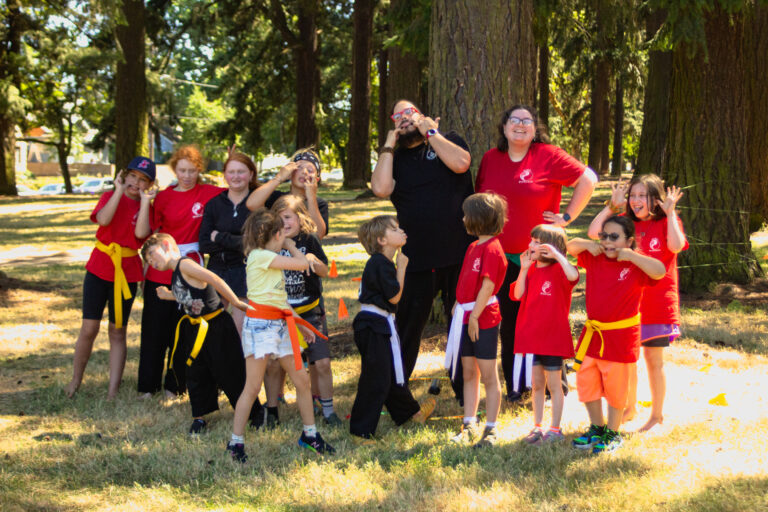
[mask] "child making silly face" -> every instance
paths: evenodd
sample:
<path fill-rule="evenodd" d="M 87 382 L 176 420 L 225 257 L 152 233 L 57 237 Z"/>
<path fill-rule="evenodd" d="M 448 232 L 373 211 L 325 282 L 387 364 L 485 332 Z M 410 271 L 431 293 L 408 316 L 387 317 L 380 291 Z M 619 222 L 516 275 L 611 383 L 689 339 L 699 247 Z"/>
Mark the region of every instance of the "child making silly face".
<path fill-rule="evenodd" d="M 629 254 L 634 246 L 634 237 L 628 237 L 622 226 L 614 222 L 606 222 L 603 227 L 603 231 L 599 232 L 598 234 L 601 251 L 606 257 L 620 261 L 625 261 L 629 259 Z"/>

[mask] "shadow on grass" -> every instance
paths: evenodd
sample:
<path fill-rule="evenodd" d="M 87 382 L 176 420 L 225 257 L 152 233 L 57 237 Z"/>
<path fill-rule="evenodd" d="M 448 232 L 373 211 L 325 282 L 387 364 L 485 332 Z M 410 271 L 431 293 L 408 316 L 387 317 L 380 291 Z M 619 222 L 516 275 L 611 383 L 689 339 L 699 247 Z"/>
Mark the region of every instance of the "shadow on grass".
<path fill-rule="evenodd" d="M 707 485 L 700 491 L 680 497 L 681 498 L 658 504 L 664 506 L 665 510 L 686 512 L 694 510 L 699 511 L 705 510 L 720 511 L 747 511 L 768 510 L 768 477 L 762 476 L 758 477 L 738 476 L 740 477 L 721 478 L 713 479 L 712 483 Z"/>

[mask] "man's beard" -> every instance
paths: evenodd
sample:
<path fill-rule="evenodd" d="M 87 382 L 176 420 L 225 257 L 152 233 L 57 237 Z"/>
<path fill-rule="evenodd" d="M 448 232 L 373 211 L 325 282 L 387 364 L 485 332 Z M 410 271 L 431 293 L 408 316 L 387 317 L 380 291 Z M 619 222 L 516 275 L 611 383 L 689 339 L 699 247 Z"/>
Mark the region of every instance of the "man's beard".
<path fill-rule="evenodd" d="M 408 131 L 399 135 L 398 137 L 397 144 L 398 147 L 405 148 L 411 147 L 416 142 L 423 142 L 424 137 L 417 128 L 412 131 Z"/>

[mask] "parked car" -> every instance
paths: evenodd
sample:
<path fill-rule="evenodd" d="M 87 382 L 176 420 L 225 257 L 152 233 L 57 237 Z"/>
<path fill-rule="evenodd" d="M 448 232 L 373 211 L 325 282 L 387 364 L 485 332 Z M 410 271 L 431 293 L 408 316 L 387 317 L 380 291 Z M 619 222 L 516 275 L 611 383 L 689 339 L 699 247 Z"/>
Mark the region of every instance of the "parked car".
<path fill-rule="evenodd" d="M 40 195 L 57 195 L 65 193 L 65 188 L 64 184 L 57 183 L 55 184 L 49 184 L 45 185 L 39 189 L 36 193 Z"/>
<path fill-rule="evenodd" d="M 31 189 L 31 188 L 21 184 L 17 184 L 16 187 L 18 196 L 28 196 L 35 195 L 39 193 L 37 190 Z"/>
<path fill-rule="evenodd" d="M 73 192 L 77 193 L 92 194 L 100 194 L 113 188 L 114 182 L 112 178 L 97 178 L 88 180 L 78 187 L 74 188 Z"/>

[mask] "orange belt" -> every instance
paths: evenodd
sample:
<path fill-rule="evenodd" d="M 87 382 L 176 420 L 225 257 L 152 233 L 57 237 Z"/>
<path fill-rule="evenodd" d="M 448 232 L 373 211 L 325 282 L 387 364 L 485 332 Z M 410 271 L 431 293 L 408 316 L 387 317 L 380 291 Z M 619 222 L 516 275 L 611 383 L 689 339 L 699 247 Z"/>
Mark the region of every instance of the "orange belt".
<path fill-rule="evenodd" d="M 288 327 L 296 370 L 303 369 L 303 364 L 301 358 L 301 350 L 298 336 L 297 323 L 306 327 L 312 331 L 315 335 L 327 340 L 328 338 L 320 332 L 307 321 L 299 317 L 295 317 L 292 309 L 283 309 L 273 306 L 258 304 L 249 300 L 248 302 L 249 308 L 246 313 L 247 317 L 269 320 L 285 320 Z"/>

